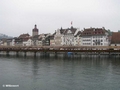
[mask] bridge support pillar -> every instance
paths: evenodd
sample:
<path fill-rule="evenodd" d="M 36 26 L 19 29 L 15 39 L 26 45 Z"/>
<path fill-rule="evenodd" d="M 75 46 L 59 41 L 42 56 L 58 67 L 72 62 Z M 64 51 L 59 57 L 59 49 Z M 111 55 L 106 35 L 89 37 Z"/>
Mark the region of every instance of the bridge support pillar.
<path fill-rule="evenodd" d="M 57 52 L 55 52 L 55 57 L 57 57 Z"/>
<path fill-rule="evenodd" d="M 34 57 L 36 57 L 36 52 L 34 52 Z"/>
<path fill-rule="evenodd" d="M 26 57 L 26 52 L 24 52 L 24 57 Z"/>
<path fill-rule="evenodd" d="M 19 52 L 17 50 L 16 55 L 17 56 L 19 56 Z"/>
<path fill-rule="evenodd" d="M 101 55 L 100 51 L 99 53 L 98 51 L 98 57 L 102 56 Z"/>
<path fill-rule="evenodd" d="M 49 57 L 51 55 L 45 51 L 44 53 L 44 57 Z"/>
<path fill-rule="evenodd" d="M 110 58 L 111 54 L 109 51 L 109 56 Z"/>
<path fill-rule="evenodd" d="M 7 50 L 6 55 L 9 56 L 9 51 L 8 52 Z"/>

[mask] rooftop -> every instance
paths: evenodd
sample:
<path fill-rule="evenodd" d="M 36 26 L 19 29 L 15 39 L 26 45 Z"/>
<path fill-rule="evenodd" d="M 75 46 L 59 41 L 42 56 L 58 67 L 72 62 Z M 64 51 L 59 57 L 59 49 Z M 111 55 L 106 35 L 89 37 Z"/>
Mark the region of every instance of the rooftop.
<path fill-rule="evenodd" d="M 33 30 L 34 32 L 38 32 L 37 25 L 35 25 Z"/>
<path fill-rule="evenodd" d="M 111 40 L 111 44 L 120 44 L 120 32 L 113 32 Z"/>
<path fill-rule="evenodd" d="M 87 34 L 87 36 L 90 35 L 104 35 L 106 31 L 104 28 L 86 28 L 88 29 L 84 29 L 83 33 L 82 31 L 82 36 L 86 36 Z"/>

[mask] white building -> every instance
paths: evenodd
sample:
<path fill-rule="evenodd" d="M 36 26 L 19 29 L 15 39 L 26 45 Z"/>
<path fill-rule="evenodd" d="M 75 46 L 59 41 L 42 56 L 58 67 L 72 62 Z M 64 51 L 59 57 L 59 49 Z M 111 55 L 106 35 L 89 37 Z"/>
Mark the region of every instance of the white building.
<path fill-rule="evenodd" d="M 79 32 L 74 36 L 74 45 L 77 46 L 81 46 L 81 31 L 77 31 Z"/>
<path fill-rule="evenodd" d="M 76 40 L 75 42 L 76 38 L 75 40 L 75 35 L 77 35 L 79 31 L 79 29 L 71 27 L 72 28 L 62 29 L 62 28 L 57 30 L 55 36 L 54 35 L 55 45 L 60 46 L 60 45 L 69 46 L 75 46 L 76 44 Z"/>
<path fill-rule="evenodd" d="M 55 44 L 56 46 L 60 46 L 63 45 L 63 41 L 62 43 L 63 38 L 64 34 L 63 36 L 64 30 L 62 28 L 60 29 L 58 29 L 55 34 L 54 37 Z"/>
<path fill-rule="evenodd" d="M 107 30 L 104 29 L 106 28 L 87 28 L 89 29 L 84 29 L 84 30 L 81 35 L 82 39 L 81 37 L 82 42 L 82 46 L 108 46 L 109 44 L 108 34 Z"/>
<path fill-rule="evenodd" d="M 32 46 L 33 44 L 33 43 L 32 39 L 28 38 L 30 39 L 24 39 L 23 42 L 23 46 Z"/>

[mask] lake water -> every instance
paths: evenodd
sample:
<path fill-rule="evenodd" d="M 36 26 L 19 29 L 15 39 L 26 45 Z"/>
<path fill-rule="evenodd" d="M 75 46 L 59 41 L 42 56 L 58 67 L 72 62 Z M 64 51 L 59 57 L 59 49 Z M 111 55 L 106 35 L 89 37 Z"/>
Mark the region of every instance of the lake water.
<path fill-rule="evenodd" d="M 31 56 L 27 57 L 5 56 L 0 56 L 0 90 L 120 90 L 120 58 L 116 57 L 111 58 L 107 57 L 81 57 L 81 58 L 69 57 L 63 58 L 65 57 L 56 57 L 58 58 L 52 57 L 37 57 L 35 58 Z M 15 87 L 11 86 L 11 87 L 6 85 L 16 85 Z"/>

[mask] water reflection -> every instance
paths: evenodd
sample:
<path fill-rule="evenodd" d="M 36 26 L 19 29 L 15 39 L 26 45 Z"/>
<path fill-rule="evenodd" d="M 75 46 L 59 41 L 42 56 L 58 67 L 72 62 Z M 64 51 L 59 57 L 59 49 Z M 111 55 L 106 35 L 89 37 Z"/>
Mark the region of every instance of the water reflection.
<path fill-rule="evenodd" d="M 72 90 L 118 90 L 120 87 L 119 85 L 120 81 L 119 82 L 120 76 L 120 61 L 118 57 L 76 57 L 72 56 L 68 57 L 67 56 L 63 57 L 57 56 L 58 57 L 49 56 L 43 57 L 39 56 L 33 57 L 22 57 L 10 56 L 8 57 L 4 56 L 0 56 L 0 81 L 4 82 L 1 84 L 5 84 L 10 83 L 16 84 L 16 83 L 20 85 L 19 90 L 23 89 L 24 90 L 51 90 L 67 90 L 65 89 Z M 2 90 L 1 87 L 0 88 Z"/>

